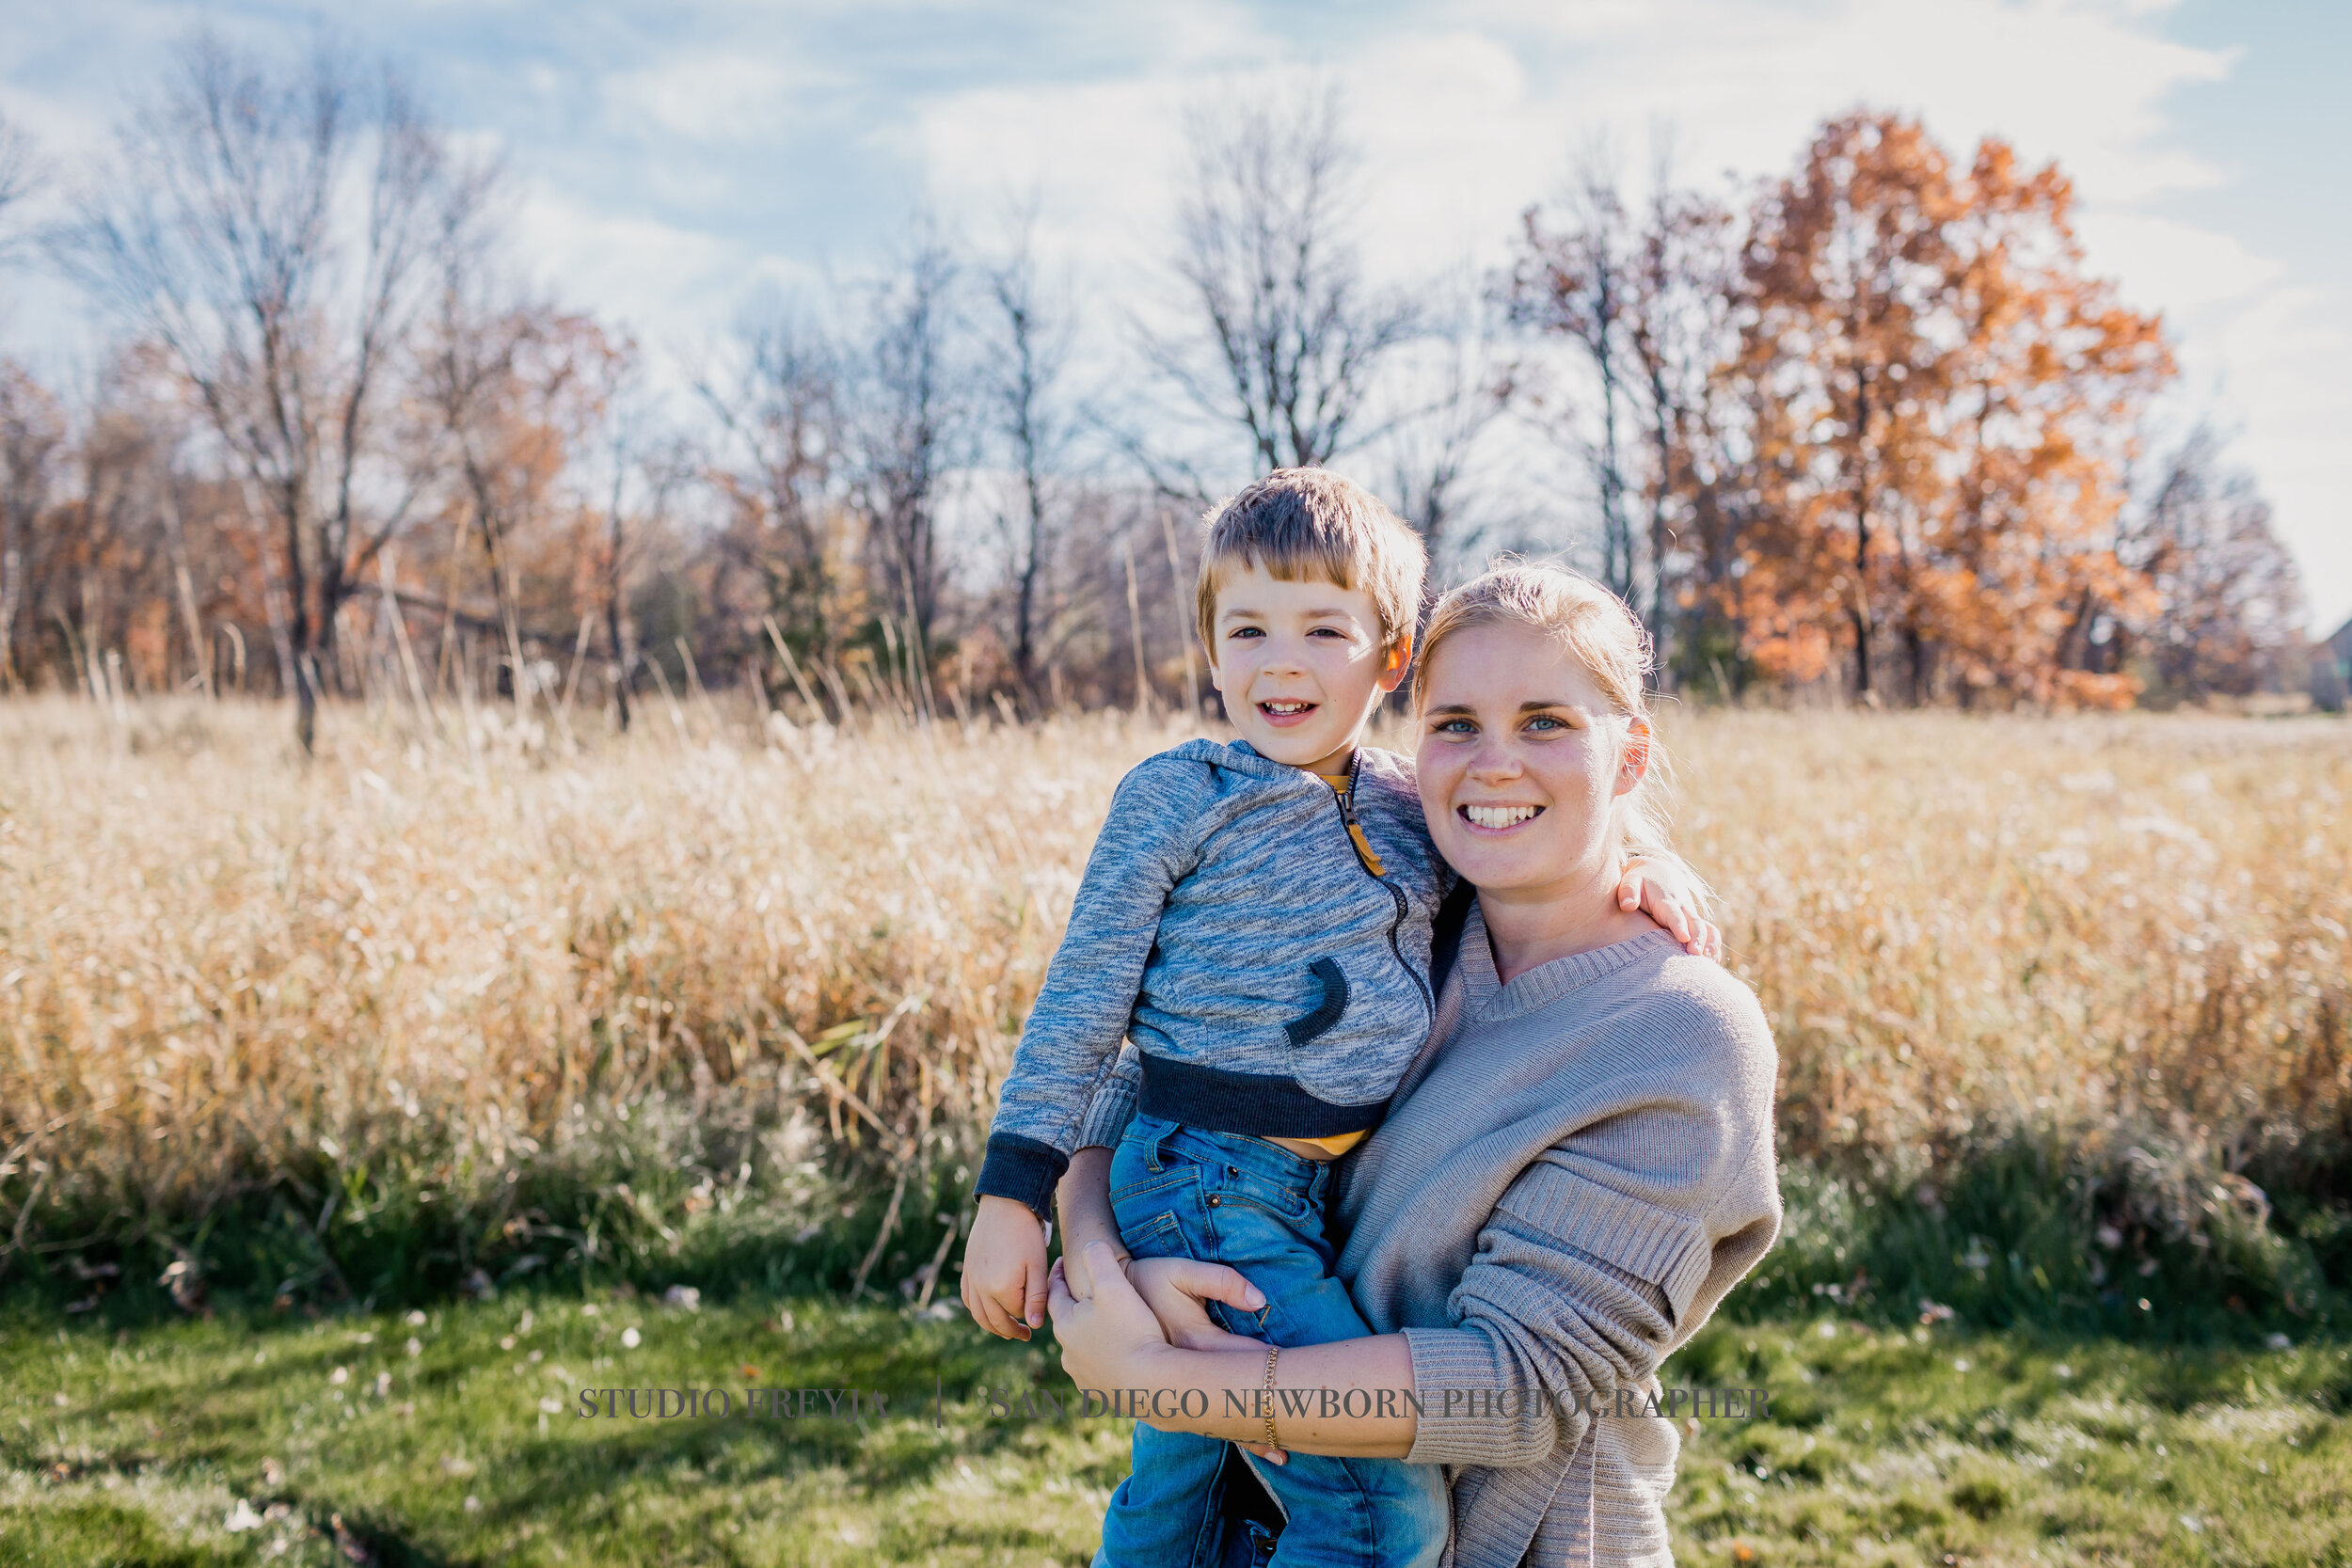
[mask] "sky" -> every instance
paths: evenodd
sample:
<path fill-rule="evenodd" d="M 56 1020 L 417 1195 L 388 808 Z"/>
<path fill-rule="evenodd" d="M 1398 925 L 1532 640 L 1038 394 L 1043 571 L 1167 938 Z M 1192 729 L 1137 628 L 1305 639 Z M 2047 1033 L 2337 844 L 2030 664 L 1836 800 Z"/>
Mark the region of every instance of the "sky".
<path fill-rule="evenodd" d="M 509 169 L 517 258 L 539 286 L 685 356 L 721 333 L 755 297 L 813 297 L 904 246 L 918 212 L 986 245 L 1027 204 L 1047 270 L 1094 298 L 1163 293 L 1185 109 L 1218 92 L 1339 90 L 1369 159 L 1359 219 L 1367 263 L 1396 279 L 1502 261 L 1522 210 L 1557 194 L 1573 154 L 1602 138 L 1636 166 L 1665 135 L 1685 179 L 1753 181 L 1788 169 L 1821 119 L 1861 104 L 1915 113 L 1957 154 L 1989 133 L 2072 177 L 2090 261 L 2135 308 L 2163 311 L 2183 372 L 2169 403 L 2177 417 L 2211 416 L 2260 483 L 2302 566 L 2316 633 L 2352 616 L 2351 478 L 2352 175 L 2352 5 L 2341 0 L 1454 0 L 1451 3 L 1174 4 L 718 0 L 385 0 L 333 10 L 260 1 L 0 0 L 0 110 L 33 131 L 65 188 L 197 24 L 250 46 L 299 49 L 323 34 L 392 58 L 453 130 Z M 87 355 L 89 327 L 60 282 L 20 277 L 0 323 L 0 348 L 44 363 Z"/>

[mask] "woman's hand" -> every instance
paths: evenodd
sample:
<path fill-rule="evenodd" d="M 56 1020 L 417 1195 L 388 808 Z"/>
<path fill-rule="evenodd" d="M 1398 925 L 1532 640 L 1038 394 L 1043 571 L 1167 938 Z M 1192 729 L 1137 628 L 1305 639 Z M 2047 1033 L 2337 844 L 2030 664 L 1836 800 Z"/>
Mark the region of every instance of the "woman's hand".
<path fill-rule="evenodd" d="M 1238 1273 L 1227 1266 L 1178 1258 L 1158 1258 L 1130 1261 L 1126 1268 L 1127 1280 L 1149 1306 L 1171 1343 L 1184 1350 L 1223 1350 L 1262 1346 L 1263 1342 L 1219 1329 L 1204 1308 L 1207 1301 L 1217 1301 L 1246 1311 L 1256 1311 L 1265 1305 L 1263 1296 Z"/>
<path fill-rule="evenodd" d="M 1156 1355 L 1169 1350 L 1169 1341 L 1152 1307 L 1137 1294 L 1106 1242 L 1092 1241 L 1083 1248 L 1085 1265 L 1091 1277 L 1092 1292 L 1083 1300 L 1073 1293 L 1067 1271 L 1058 1259 L 1049 1275 L 1047 1310 L 1061 1346 L 1064 1370 L 1081 1389 L 1144 1386 L 1145 1370 Z"/>
<path fill-rule="evenodd" d="M 1676 861 L 1636 859 L 1629 861 L 1621 875 L 1617 890 L 1618 904 L 1624 911 L 1643 911 L 1684 945 L 1688 953 L 1721 960 L 1723 950 L 1721 930 L 1705 914 L 1706 906 L 1694 878 Z"/>
<path fill-rule="evenodd" d="M 1057 1259 L 1049 1276 L 1048 1312 L 1061 1345 L 1064 1372 L 1081 1388 L 1153 1387 L 1152 1368 L 1189 1350 L 1258 1349 L 1261 1342 L 1224 1333 L 1210 1322 L 1200 1302 L 1214 1298 L 1253 1311 L 1263 1306 L 1263 1296 L 1232 1269 L 1185 1259 L 1131 1260 L 1123 1271 L 1107 1243 L 1093 1241 L 1082 1247 L 1082 1264 L 1092 1275 L 1093 1292 L 1083 1300 L 1073 1293 L 1062 1259 Z M 1173 1347 L 1156 1313 L 1129 1277 L 1132 1271 L 1152 1273 L 1153 1289 L 1198 1343 Z M 1286 1452 L 1249 1443 L 1250 1451 L 1275 1464 L 1286 1463 Z"/>

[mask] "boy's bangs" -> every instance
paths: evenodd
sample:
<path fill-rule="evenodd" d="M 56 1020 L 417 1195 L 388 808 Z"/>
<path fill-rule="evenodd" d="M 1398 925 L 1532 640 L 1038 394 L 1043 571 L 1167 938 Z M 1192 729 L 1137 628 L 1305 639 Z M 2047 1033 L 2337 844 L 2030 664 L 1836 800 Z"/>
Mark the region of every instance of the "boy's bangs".
<path fill-rule="evenodd" d="M 1212 586 L 1222 588 L 1227 569 L 1246 570 L 1262 566 L 1272 578 L 1281 581 L 1325 580 L 1344 591 L 1365 586 L 1357 580 L 1355 555 L 1346 541 L 1333 538 L 1308 539 L 1253 542 L 1215 557 L 1211 565 Z"/>

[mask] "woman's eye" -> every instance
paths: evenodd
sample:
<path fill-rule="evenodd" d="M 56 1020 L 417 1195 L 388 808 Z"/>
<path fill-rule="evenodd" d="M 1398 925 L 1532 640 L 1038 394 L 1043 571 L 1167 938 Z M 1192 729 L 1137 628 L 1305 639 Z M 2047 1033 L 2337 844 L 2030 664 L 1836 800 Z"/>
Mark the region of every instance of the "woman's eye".
<path fill-rule="evenodd" d="M 1441 721 L 1436 726 L 1434 733 L 1448 735 L 1467 735 L 1474 733 L 1475 727 L 1470 721 L 1456 719 Z"/>
<path fill-rule="evenodd" d="M 1567 728 L 1564 722 L 1555 717 L 1545 715 L 1538 715 L 1529 720 L 1524 727 L 1531 732 L 1546 733 Z"/>

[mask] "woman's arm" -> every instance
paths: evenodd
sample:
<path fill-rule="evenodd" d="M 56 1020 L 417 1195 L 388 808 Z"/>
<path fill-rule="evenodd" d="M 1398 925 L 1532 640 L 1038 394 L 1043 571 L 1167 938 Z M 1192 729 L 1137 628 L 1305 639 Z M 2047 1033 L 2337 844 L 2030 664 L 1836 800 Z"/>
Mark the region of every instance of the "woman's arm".
<path fill-rule="evenodd" d="M 1640 1386 L 1657 1370 L 1698 1277 L 1724 1257 L 1752 1262 L 1776 1229 L 1777 1214 L 1761 1214 L 1734 1235 L 1710 1237 L 1705 1222 L 1655 1207 L 1547 1158 L 1522 1171 L 1480 1233 L 1478 1251 L 1451 1297 L 1456 1325 L 1286 1349 L 1277 1362 L 1275 1411 L 1280 1445 L 1316 1453 L 1508 1467 L 1531 1465 L 1581 1438 L 1593 1409 Z M 1081 1387 L 1113 1392 L 1152 1426 L 1245 1442 L 1264 1442 L 1265 1352 L 1222 1336 L 1201 1336 L 1217 1348 L 1188 1349 L 1170 1344 L 1159 1320 L 1107 1254 L 1096 1251 L 1092 1300 L 1078 1300 L 1060 1273 L 1049 1278 L 1049 1307 L 1067 1371 Z M 1635 1115 L 1642 1131 L 1680 1135 L 1631 1141 L 1666 1149 L 1706 1148 L 1713 1119 L 1659 1108 Z M 1771 1164 L 1768 1141 L 1742 1159 L 1702 1161 L 1719 1167 L 1708 1188 L 1732 1177 L 1723 1164 Z"/>
<path fill-rule="evenodd" d="M 1089 1300 L 1076 1297 L 1063 1273 L 1051 1278 L 1048 1309 L 1063 1350 L 1063 1369 L 1081 1388 L 1098 1389 L 1152 1426 L 1248 1444 L 1264 1444 L 1269 1403 L 1281 1448 L 1338 1456 L 1403 1457 L 1415 1446 L 1417 1422 L 1405 1394 L 1414 1388 L 1412 1354 L 1403 1335 L 1385 1335 L 1282 1350 L 1277 1361 L 1273 1395 L 1266 1395 L 1267 1347 L 1185 1351 L 1168 1343 L 1159 1321 L 1119 1267 L 1108 1243 L 1098 1239 L 1065 1250 L 1065 1267 L 1073 1252 L 1085 1254 L 1094 1286 Z"/>

